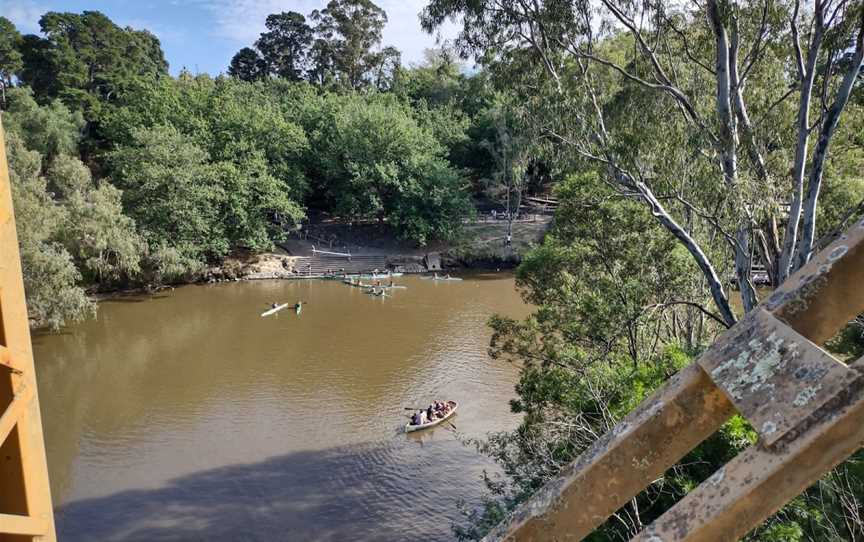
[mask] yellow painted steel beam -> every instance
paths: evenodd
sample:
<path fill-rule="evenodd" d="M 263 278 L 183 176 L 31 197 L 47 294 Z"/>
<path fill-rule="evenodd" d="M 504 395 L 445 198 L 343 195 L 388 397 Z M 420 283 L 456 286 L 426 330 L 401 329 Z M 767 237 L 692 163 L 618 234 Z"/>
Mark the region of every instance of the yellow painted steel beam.
<path fill-rule="evenodd" d="M 3 354 L 17 371 L 0 370 L 0 409 L 4 410 L 15 401 L 15 390 L 27 389 L 33 394 L 31 400 L 16 403 L 15 409 L 22 408 L 14 428 L 0 445 L 0 533 L 17 534 L 21 526 L 39 522 L 43 525 L 36 538 L 41 541 L 52 542 L 56 540 L 51 497 L 34 365 L 19 250 L 12 203 L 11 186 L 5 147 L 5 136 L 0 118 L 0 345 L 5 347 Z M 30 516 L 31 520 L 20 520 L 17 516 Z"/>
<path fill-rule="evenodd" d="M 0 523 L 3 527 L 3 534 L 43 537 L 48 534 L 48 525 L 45 520 L 31 517 L 9 514 L 0 514 Z"/>
<path fill-rule="evenodd" d="M 14 395 L 12 401 L 0 417 L 0 443 L 5 442 L 9 435 L 24 413 L 29 404 L 29 402 L 32 397 L 32 391 L 26 387 Z"/>

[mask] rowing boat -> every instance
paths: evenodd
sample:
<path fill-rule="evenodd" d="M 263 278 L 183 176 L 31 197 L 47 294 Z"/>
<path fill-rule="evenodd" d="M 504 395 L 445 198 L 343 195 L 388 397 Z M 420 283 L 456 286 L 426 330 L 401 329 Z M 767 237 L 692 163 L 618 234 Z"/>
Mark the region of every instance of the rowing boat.
<path fill-rule="evenodd" d="M 421 425 L 414 425 L 410 423 L 406 424 L 405 428 L 405 432 L 413 432 L 433 427 L 438 425 L 447 420 L 455 414 L 459 404 L 455 401 L 451 400 L 446 402 L 451 408 L 444 417 L 426 423 Z"/>
<path fill-rule="evenodd" d="M 460 281 L 464 280 L 462 278 L 454 277 L 440 277 L 428 276 L 419 277 L 423 280 L 444 281 Z"/>
<path fill-rule="evenodd" d="M 286 308 L 291 304 L 287 303 L 286 304 L 278 305 L 277 306 L 266 311 L 262 313 L 261 312 L 261 317 L 266 317 L 276 313 Z"/>

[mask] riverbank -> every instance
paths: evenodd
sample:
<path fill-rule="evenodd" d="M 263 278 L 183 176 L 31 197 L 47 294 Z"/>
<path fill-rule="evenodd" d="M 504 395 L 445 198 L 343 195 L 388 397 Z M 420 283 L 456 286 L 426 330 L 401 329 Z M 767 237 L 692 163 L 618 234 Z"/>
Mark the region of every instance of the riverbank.
<path fill-rule="evenodd" d="M 370 273 L 376 270 L 413 274 L 464 269 L 487 270 L 513 269 L 520 263 L 523 255 L 541 242 L 551 223 L 551 216 L 538 216 L 513 223 L 512 243 L 507 244 L 507 222 L 502 220 L 477 221 L 465 225 L 463 237 L 452 243 L 433 242 L 421 248 L 401 240 L 388 228 L 377 225 L 348 225 L 337 223 L 319 222 L 277 246 L 275 250 L 261 253 L 238 250 L 217 264 L 208 266 L 199 273 L 164 285 L 146 285 L 138 287 L 92 292 L 89 297 L 94 301 L 120 297 L 154 293 L 185 284 L 238 282 L 256 280 L 310 280 L 329 274 L 350 274 Z"/>

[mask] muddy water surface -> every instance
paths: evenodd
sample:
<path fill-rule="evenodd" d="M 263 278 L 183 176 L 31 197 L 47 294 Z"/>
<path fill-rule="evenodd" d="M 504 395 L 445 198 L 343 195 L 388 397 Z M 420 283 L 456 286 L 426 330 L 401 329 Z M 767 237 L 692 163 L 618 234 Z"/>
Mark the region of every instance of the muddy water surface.
<path fill-rule="evenodd" d="M 63 334 L 33 337 L 59 535 L 61 540 L 451 540 L 458 499 L 475 502 L 481 491 L 480 474 L 491 462 L 457 441 L 452 431 L 445 427 L 408 435 L 400 432 L 407 406 L 424 405 L 436 398 L 456 399 L 462 405 L 453 423 L 466 438 L 515 427 L 519 420 L 507 410 L 517 375 L 514 367 L 487 359 L 489 332 L 485 322 L 494 312 L 516 317 L 528 314 L 509 275 L 480 275 L 449 283 L 406 278 L 390 299 L 374 298 L 338 282 L 263 282 L 184 287 L 153 298 L 127 298 L 101 303 L 98 318 L 68 329 Z M 259 316 L 270 302 L 307 302 L 300 316 L 289 309 L 267 319 Z"/>

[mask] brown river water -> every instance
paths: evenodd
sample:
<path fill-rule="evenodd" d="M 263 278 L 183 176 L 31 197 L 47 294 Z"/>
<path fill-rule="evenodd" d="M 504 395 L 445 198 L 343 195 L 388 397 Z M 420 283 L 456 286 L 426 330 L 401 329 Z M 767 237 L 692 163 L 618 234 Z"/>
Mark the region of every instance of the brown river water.
<path fill-rule="evenodd" d="M 468 276 L 463 282 L 435 282 L 412 277 L 397 280 L 408 288 L 382 300 L 335 281 L 272 281 L 185 287 L 153 297 L 126 298 L 100 303 L 98 317 L 57 334 L 33 336 L 58 534 L 62 541 L 365 540 L 453 540 L 451 524 L 460 519 L 457 502 L 476 504 L 483 490 L 480 476 L 484 469 L 496 471 L 491 461 L 459 441 L 449 426 L 404 435 L 405 406 L 424 406 L 434 399 L 456 399 L 461 407 L 452 420 L 461 437 L 475 438 L 517 426 L 519 418 L 508 411 L 518 368 L 488 358 L 488 316 L 497 313 L 520 318 L 528 313 L 509 274 Z M 258 316 L 273 301 L 292 302 L 306 301 L 300 316 L 290 309 L 265 319 Z"/>

